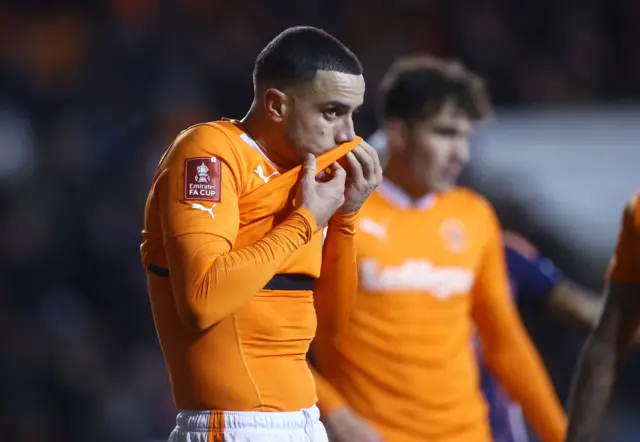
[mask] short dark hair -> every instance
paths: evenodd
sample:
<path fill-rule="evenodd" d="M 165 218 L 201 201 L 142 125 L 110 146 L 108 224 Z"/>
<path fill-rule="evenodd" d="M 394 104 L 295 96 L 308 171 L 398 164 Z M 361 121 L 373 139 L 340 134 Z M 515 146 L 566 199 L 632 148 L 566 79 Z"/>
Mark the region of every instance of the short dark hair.
<path fill-rule="evenodd" d="M 383 78 L 380 87 L 380 104 L 379 115 L 382 121 L 392 118 L 399 118 L 409 122 L 429 118 L 436 114 L 448 100 L 453 100 L 456 107 L 472 120 L 479 120 L 488 116 L 492 111 L 491 102 L 483 80 L 469 71 L 461 63 L 436 58 L 428 55 L 415 55 L 398 58 L 392 65 Z"/>
<path fill-rule="evenodd" d="M 333 71 L 356 75 L 362 75 L 363 69 L 359 59 L 343 43 L 323 30 L 308 26 L 300 26 L 286 29 L 277 36 L 261 51 L 256 60 L 253 73 L 254 84 L 269 83 L 277 87 L 286 87 L 301 83 L 314 82 L 318 70 Z"/>

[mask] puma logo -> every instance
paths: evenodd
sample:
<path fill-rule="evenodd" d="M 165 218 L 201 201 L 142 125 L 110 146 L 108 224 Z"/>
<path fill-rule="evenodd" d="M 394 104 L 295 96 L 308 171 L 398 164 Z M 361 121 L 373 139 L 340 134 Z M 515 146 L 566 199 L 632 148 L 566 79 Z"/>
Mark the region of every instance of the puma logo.
<path fill-rule="evenodd" d="M 210 209 L 198 203 L 193 203 L 191 207 L 194 209 L 195 209 L 207 212 L 211 215 L 212 219 L 215 219 L 215 216 L 213 212 L 213 208 L 218 204 L 213 204 Z"/>
<path fill-rule="evenodd" d="M 278 172 L 277 171 L 265 177 L 265 173 L 263 168 L 262 165 L 258 165 L 254 171 L 264 182 L 264 183 L 268 183 L 271 177 L 278 174 Z"/>

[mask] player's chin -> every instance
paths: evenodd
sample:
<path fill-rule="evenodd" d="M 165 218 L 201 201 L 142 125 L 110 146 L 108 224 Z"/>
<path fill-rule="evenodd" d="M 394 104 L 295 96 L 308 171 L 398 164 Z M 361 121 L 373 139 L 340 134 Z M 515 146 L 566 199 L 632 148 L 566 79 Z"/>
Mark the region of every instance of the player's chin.
<path fill-rule="evenodd" d="M 450 190 L 455 187 L 458 181 L 459 177 L 459 173 L 453 172 L 450 173 L 446 173 L 437 180 L 437 187 L 439 187 L 439 192 L 446 192 Z"/>
<path fill-rule="evenodd" d="M 455 185 L 455 181 L 447 180 L 443 180 L 436 183 L 434 183 L 431 187 L 432 191 L 436 193 L 445 193 L 451 190 Z"/>

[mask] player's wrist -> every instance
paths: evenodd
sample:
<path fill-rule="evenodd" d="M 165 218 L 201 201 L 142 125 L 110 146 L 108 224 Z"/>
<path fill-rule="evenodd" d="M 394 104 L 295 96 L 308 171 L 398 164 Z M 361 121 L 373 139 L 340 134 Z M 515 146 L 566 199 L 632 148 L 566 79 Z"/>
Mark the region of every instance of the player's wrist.
<path fill-rule="evenodd" d="M 291 215 L 295 217 L 300 217 L 304 221 L 306 228 L 307 237 L 309 241 L 316 232 L 321 229 L 318 224 L 314 215 L 308 208 L 301 206 L 293 211 Z"/>
<path fill-rule="evenodd" d="M 330 218 L 329 223 L 331 225 L 335 225 L 339 227 L 350 227 L 355 226 L 360 212 L 360 210 L 357 210 L 350 213 L 344 213 L 340 211 L 337 212 Z"/>
<path fill-rule="evenodd" d="M 325 416 L 325 420 L 331 423 L 339 423 L 351 418 L 353 414 L 349 407 L 346 406 L 346 404 L 341 404 L 334 408 L 330 411 L 321 411 Z"/>

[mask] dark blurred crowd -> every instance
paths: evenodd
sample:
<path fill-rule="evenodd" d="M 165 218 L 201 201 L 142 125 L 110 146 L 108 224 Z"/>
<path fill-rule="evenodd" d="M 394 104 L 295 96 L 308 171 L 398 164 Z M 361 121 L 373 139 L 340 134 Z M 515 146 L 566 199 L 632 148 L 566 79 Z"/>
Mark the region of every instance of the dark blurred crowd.
<path fill-rule="evenodd" d="M 486 78 L 496 103 L 503 106 L 561 105 L 640 99 L 640 26 L 640 2 L 631 0 L 516 0 L 396 0 L 390 3 L 379 0 L 276 0 L 222 2 L 214 0 L 112 0 L 108 2 L 15 0 L 13 5 L 0 5 L 0 374 L 0 440 L 29 442 L 50 441 L 136 442 L 165 437 L 176 421 L 166 373 L 153 328 L 144 275 L 138 256 L 144 202 L 152 174 L 162 152 L 179 131 L 192 124 L 225 116 L 241 119 L 252 100 L 251 73 L 253 60 L 262 46 L 285 27 L 302 24 L 321 26 L 344 41 L 362 58 L 369 87 L 367 103 L 357 122 L 358 133 L 367 136 L 375 129 L 374 94 L 378 80 L 394 56 L 424 50 L 442 56 L 459 58 Z"/>

